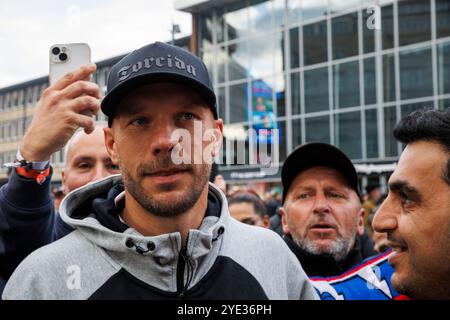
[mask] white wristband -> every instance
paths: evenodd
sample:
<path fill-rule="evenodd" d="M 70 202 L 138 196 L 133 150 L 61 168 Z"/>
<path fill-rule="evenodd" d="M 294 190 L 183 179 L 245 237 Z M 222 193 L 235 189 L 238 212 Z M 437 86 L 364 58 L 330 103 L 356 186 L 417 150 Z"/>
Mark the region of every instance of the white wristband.
<path fill-rule="evenodd" d="M 20 153 L 20 149 L 18 149 L 16 154 L 16 158 L 19 162 L 24 160 L 31 163 L 31 169 L 39 171 L 45 170 L 48 166 L 49 164 L 49 160 L 45 161 L 27 161 L 27 160 L 23 158 L 22 154 Z"/>

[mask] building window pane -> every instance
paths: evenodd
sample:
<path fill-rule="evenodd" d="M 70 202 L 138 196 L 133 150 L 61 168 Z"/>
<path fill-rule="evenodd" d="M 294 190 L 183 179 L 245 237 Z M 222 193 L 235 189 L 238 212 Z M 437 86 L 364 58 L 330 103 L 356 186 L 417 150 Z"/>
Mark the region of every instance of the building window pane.
<path fill-rule="evenodd" d="M 367 158 L 378 158 L 378 138 L 377 115 L 377 109 L 372 109 L 370 110 L 366 110 L 365 113 L 366 135 L 366 154 Z"/>
<path fill-rule="evenodd" d="M 430 7 L 430 2 L 426 0 L 410 0 L 408 1 L 398 1 L 398 8 L 399 40 L 400 46 L 430 40 L 431 36 Z"/>
<path fill-rule="evenodd" d="M 304 65 L 309 65 L 326 61 L 327 59 L 327 28 L 326 21 L 323 21 L 303 26 L 304 59 Z"/>
<path fill-rule="evenodd" d="M 205 64 L 209 72 L 211 80 L 212 79 L 214 79 L 213 71 L 214 71 L 213 65 L 215 60 L 215 56 L 213 52 L 214 51 L 208 50 L 207 51 L 203 51 L 201 56 L 203 61 Z"/>
<path fill-rule="evenodd" d="M 240 84 L 229 86 L 230 116 L 230 121 L 231 123 L 247 121 L 247 105 L 249 100 L 248 91 L 248 87 L 247 83 Z"/>
<path fill-rule="evenodd" d="M 218 93 L 217 97 L 218 99 L 217 103 L 218 107 L 218 117 L 222 119 L 227 123 L 226 114 L 226 100 L 225 87 L 224 89 L 223 87 L 218 89 Z"/>
<path fill-rule="evenodd" d="M 283 72 L 286 68 L 285 64 L 286 62 L 285 58 L 284 57 L 285 50 L 283 46 L 285 41 L 283 32 L 278 32 L 273 35 L 273 42 L 274 46 L 273 50 L 274 58 L 274 73 L 279 73 Z"/>
<path fill-rule="evenodd" d="M 362 157 L 361 130 L 361 126 L 360 111 L 347 113 L 336 114 L 334 118 L 335 144 L 351 159 L 361 159 Z"/>
<path fill-rule="evenodd" d="M 383 90 L 384 102 L 393 101 L 396 99 L 395 94 L 395 76 L 394 55 L 392 54 L 387 54 L 383 56 Z"/>
<path fill-rule="evenodd" d="M 260 0 L 252 0 L 250 9 L 249 7 L 250 23 L 252 32 L 258 32 L 265 31 L 273 29 L 271 8 L 272 4 L 272 1 Z"/>
<path fill-rule="evenodd" d="M 228 45 L 228 71 L 229 81 L 237 80 L 246 78 L 248 76 L 249 64 L 249 58 L 247 42 L 242 42 L 236 43 Z"/>
<path fill-rule="evenodd" d="M 287 135 L 286 126 L 286 122 L 284 121 L 280 121 L 278 122 L 279 142 L 279 161 L 281 162 L 285 160 L 287 156 L 287 141 L 286 137 Z"/>
<path fill-rule="evenodd" d="M 302 9 L 302 17 L 304 21 L 315 18 L 320 17 L 322 17 L 326 15 L 328 10 L 328 5 L 327 0 L 303 0 L 301 1 Z"/>
<path fill-rule="evenodd" d="M 305 121 L 305 126 L 306 142 L 321 142 L 330 143 L 330 133 L 329 120 L 329 116 L 320 116 L 322 117 L 306 118 Z"/>
<path fill-rule="evenodd" d="M 365 104 L 368 105 L 374 104 L 377 102 L 376 97 L 376 84 L 375 63 L 375 59 L 373 58 L 369 58 L 364 60 L 364 86 L 365 100 Z"/>
<path fill-rule="evenodd" d="M 438 104 L 439 110 L 443 110 L 448 109 L 450 108 L 450 99 L 443 99 L 439 101 L 439 106 Z"/>
<path fill-rule="evenodd" d="M 273 9 L 274 23 L 276 28 L 280 27 L 285 25 L 285 18 L 284 20 L 285 14 L 285 0 L 274 0 L 273 3 Z"/>
<path fill-rule="evenodd" d="M 217 14 L 215 29 L 217 39 L 217 43 L 221 43 L 225 41 L 225 33 L 227 29 L 225 26 L 225 21 L 224 17 L 223 12 L 220 12 L 220 14 Z"/>
<path fill-rule="evenodd" d="M 374 34 L 374 28 L 369 28 L 367 24 L 369 17 L 370 19 L 374 15 L 373 11 L 372 13 L 367 12 L 367 10 L 363 10 L 362 13 L 362 19 L 361 24 L 362 22 L 363 38 L 363 52 L 365 53 L 369 53 L 374 51 L 375 44 L 374 39 L 375 39 Z"/>
<path fill-rule="evenodd" d="M 330 2 L 330 8 L 331 14 L 337 12 L 348 9 L 356 7 L 360 5 L 361 4 L 361 0 L 344 0 L 346 1 L 338 0 L 329 0 Z"/>
<path fill-rule="evenodd" d="M 389 6 L 382 7 L 381 13 L 382 19 L 382 48 L 384 49 L 388 49 L 393 47 L 394 43 L 394 37 L 393 16 L 393 6 L 391 5 L 387 5 Z"/>
<path fill-rule="evenodd" d="M 401 99 L 408 99 L 426 96 L 431 96 L 433 93 L 433 85 L 431 53 L 431 49 L 419 49 L 400 53 L 399 60 L 400 58 L 400 79 Z"/>
<path fill-rule="evenodd" d="M 450 0 L 435 0 L 436 4 L 436 34 L 438 38 L 450 36 Z"/>
<path fill-rule="evenodd" d="M 333 66 L 333 71 L 334 95 L 334 108 L 342 108 L 355 106 L 360 105 L 359 84 L 359 64 L 357 60 L 353 62 L 344 63 Z"/>
<path fill-rule="evenodd" d="M 405 104 L 401 106 L 401 117 L 403 118 L 410 114 L 411 113 L 418 110 L 429 109 L 433 109 L 433 101 L 425 101 L 427 102 L 413 103 L 409 104 Z"/>
<path fill-rule="evenodd" d="M 275 97 L 277 112 L 277 116 L 280 117 L 284 117 L 286 114 L 286 103 L 285 94 L 286 90 L 285 83 L 285 78 L 284 74 L 278 74 L 275 78 Z"/>
<path fill-rule="evenodd" d="M 213 41 L 212 39 L 213 29 L 213 23 L 211 13 L 205 13 L 200 16 L 199 20 L 199 24 L 201 44 L 201 49 L 204 49 L 206 45 L 207 46 L 210 47 Z"/>
<path fill-rule="evenodd" d="M 245 7 L 245 2 L 243 1 L 241 2 L 237 2 L 235 6 L 231 7 L 227 10 L 228 12 L 224 14 L 224 22 L 227 30 L 228 36 L 228 40 L 231 40 L 243 37 L 249 34 L 249 25 L 248 8 Z"/>
<path fill-rule="evenodd" d="M 220 83 L 225 82 L 227 64 L 228 56 L 227 49 L 224 47 L 219 47 L 217 52 L 217 56 L 215 60 L 217 65 L 218 74 L 217 75 L 219 84 Z"/>
<path fill-rule="evenodd" d="M 300 74 L 298 73 L 292 73 L 291 76 L 291 101 L 292 105 L 291 110 L 292 108 L 292 114 L 300 114 L 301 112 L 301 97 L 300 92 L 301 94 L 300 78 Z"/>
<path fill-rule="evenodd" d="M 250 73 L 253 78 L 260 78 L 274 73 L 274 53 L 273 42 L 274 40 L 273 35 L 268 35 L 264 36 L 254 37 L 248 40 L 249 41 L 250 53 L 251 69 Z"/>
<path fill-rule="evenodd" d="M 310 70 L 304 72 L 304 89 L 303 91 L 305 95 L 305 113 L 327 110 L 329 109 L 328 88 L 328 68 L 326 67 Z"/>
<path fill-rule="evenodd" d="M 300 22 L 301 13 L 300 6 L 301 0 L 287 0 L 287 12 L 288 18 L 287 16 L 288 22 L 288 24 L 297 23 L 299 20 Z"/>
<path fill-rule="evenodd" d="M 299 28 L 294 28 L 290 30 L 289 29 L 290 43 L 290 60 L 291 68 L 296 68 L 300 66 L 299 57 Z"/>
<path fill-rule="evenodd" d="M 302 144 L 302 140 L 301 123 L 301 119 L 294 119 L 296 120 L 292 120 L 292 131 L 293 147 L 294 149 L 298 146 Z"/>
<path fill-rule="evenodd" d="M 353 56 L 358 54 L 358 17 L 357 13 L 350 14 L 338 17 L 332 19 L 332 37 L 333 59 L 338 59 Z"/>
<path fill-rule="evenodd" d="M 438 86 L 438 90 L 439 94 L 445 94 L 450 93 L 450 43 L 445 44 L 439 44 L 437 52 Z"/>
<path fill-rule="evenodd" d="M 393 107 L 386 107 L 384 110 L 384 123 L 385 149 L 385 153 L 387 157 L 393 157 L 398 156 L 397 143 L 393 136 L 393 130 L 397 122 L 396 117 L 396 110 L 395 106 Z"/>

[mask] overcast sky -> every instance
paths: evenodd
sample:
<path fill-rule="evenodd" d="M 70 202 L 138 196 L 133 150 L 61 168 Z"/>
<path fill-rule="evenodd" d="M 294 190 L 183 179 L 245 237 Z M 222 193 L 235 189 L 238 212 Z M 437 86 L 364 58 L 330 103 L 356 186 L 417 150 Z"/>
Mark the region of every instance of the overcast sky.
<path fill-rule="evenodd" d="M 176 38 L 191 34 L 191 18 L 190 14 L 173 10 L 173 0 L 97 0 L 93 1 L 85 0 L 66 1 L 62 0 L 41 0 L 37 1 L 21 0 L 0 0 L 0 88 L 47 75 L 48 71 L 48 51 L 50 46 L 56 43 L 85 42 L 91 46 L 93 62 L 98 61 L 131 51 L 144 45 L 158 40 L 167 41 L 171 40 L 171 29 L 172 21 L 179 24 L 182 34 L 176 34 Z"/>

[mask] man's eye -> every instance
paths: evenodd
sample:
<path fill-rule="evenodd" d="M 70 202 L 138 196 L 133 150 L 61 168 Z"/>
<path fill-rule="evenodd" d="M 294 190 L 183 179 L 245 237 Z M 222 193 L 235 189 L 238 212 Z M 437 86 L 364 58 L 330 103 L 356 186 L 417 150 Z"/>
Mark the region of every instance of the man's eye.
<path fill-rule="evenodd" d="M 85 162 L 81 162 L 83 163 L 80 163 L 76 166 L 80 169 L 86 169 L 90 168 L 90 164 Z"/>
<path fill-rule="evenodd" d="M 144 125 L 146 123 L 146 119 L 144 118 L 139 118 L 132 121 L 132 123 L 133 125 L 140 126 Z"/>
<path fill-rule="evenodd" d="M 338 199 L 343 199 L 344 197 L 343 195 L 336 193 L 331 193 L 330 196 L 331 198 Z"/>
<path fill-rule="evenodd" d="M 184 114 L 183 112 L 182 119 L 185 120 L 191 120 L 195 118 L 194 114 L 189 112 L 185 112 Z"/>
<path fill-rule="evenodd" d="M 299 195 L 298 194 L 297 199 L 299 199 L 303 200 L 309 198 L 309 194 L 307 193 L 303 193 Z"/>
<path fill-rule="evenodd" d="M 115 170 L 113 171 L 118 170 L 119 170 L 119 166 L 114 164 L 111 164 L 108 166 L 109 170 Z"/>
<path fill-rule="evenodd" d="M 399 195 L 400 196 L 402 205 L 410 205 L 414 202 L 408 197 L 408 195 L 402 192 L 400 192 Z"/>

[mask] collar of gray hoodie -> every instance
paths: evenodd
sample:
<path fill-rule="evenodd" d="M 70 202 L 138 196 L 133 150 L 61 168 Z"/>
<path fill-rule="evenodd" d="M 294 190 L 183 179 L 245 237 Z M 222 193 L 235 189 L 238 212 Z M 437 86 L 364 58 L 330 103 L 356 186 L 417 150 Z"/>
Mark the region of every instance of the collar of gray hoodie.
<path fill-rule="evenodd" d="M 144 236 L 134 229 L 125 225 L 122 231 L 119 226 L 113 230 L 101 223 L 97 217 L 93 203 L 107 199 L 108 194 L 113 187 L 122 184 L 122 179 L 120 175 L 114 175 L 92 183 L 72 191 L 63 200 L 60 207 L 60 213 L 62 220 L 79 232 L 88 240 L 100 249 L 105 258 L 109 260 L 117 268 L 124 268 L 132 274 L 140 274 L 146 278 L 142 273 L 150 273 L 151 279 L 155 276 L 162 277 L 167 276 L 172 277 L 176 275 L 176 268 L 182 247 L 181 242 L 181 234 L 177 232 L 148 237 Z M 186 255 L 190 260 L 195 274 L 202 269 L 204 274 L 211 267 L 219 252 L 222 241 L 222 235 L 226 230 L 229 218 L 228 205 L 226 197 L 217 187 L 209 183 L 208 209 L 199 230 L 190 229 L 186 248 Z M 215 197 L 219 203 L 215 210 L 211 210 L 210 199 Z M 118 208 L 112 209 L 115 220 L 121 224 L 118 214 Z M 109 203 L 113 203 L 118 194 L 113 194 Z M 217 214 L 211 213 L 216 210 Z M 149 269 L 150 265 L 155 267 Z"/>

